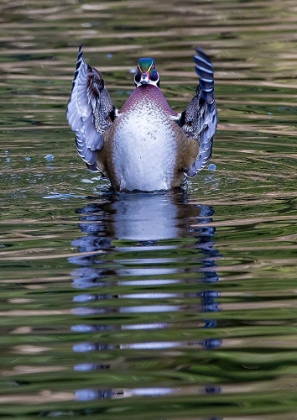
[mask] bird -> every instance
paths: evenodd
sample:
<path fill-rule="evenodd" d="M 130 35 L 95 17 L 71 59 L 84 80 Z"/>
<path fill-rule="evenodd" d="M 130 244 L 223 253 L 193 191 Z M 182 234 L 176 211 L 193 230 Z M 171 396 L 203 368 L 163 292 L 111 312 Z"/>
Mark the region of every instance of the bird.
<path fill-rule="evenodd" d="M 117 192 L 143 191 L 148 192 L 166 190 L 184 186 L 188 177 L 192 177 L 206 165 L 212 154 L 213 139 L 217 125 L 217 110 L 214 92 L 214 72 L 210 58 L 200 47 L 196 47 L 196 52 L 193 58 L 199 81 L 192 99 L 183 111 L 179 113 L 172 110 L 160 89 L 160 78 L 154 59 L 146 57 L 139 59 L 134 78 L 134 90 L 120 109 L 115 107 L 107 89 L 101 73 L 84 61 L 82 48 L 80 44 L 78 52 L 73 82 L 66 113 L 66 117 L 71 129 L 75 134 L 75 144 L 79 155 L 91 171 L 98 171 L 110 181 L 111 189 Z"/>

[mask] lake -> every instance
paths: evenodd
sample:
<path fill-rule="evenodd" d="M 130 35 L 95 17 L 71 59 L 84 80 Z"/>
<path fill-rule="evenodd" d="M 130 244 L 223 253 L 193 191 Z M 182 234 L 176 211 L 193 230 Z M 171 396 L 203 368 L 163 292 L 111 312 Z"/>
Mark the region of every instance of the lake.
<path fill-rule="evenodd" d="M 296 121 L 297 113 L 297 42 L 296 2 L 292 0 L 274 1 L 222 0 L 210 1 L 108 1 L 0 0 L 0 94 L 0 197 L 1 201 L 0 236 L 0 296 L 1 300 L 0 417 L 30 420 L 41 417 L 107 419 L 182 420 L 258 420 L 295 419 L 297 415 L 297 139 Z M 210 166 L 189 181 L 186 190 L 154 193 L 112 193 L 107 182 L 87 170 L 76 152 L 73 135 L 66 121 L 65 113 L 74 72 L 77 50 L 82 43 L 85 60 L 103 73 L 106 85 L 116 106 L 120 108 L 134 89 L 133 79 L 138 57 L 150 56 L 155 59 L 164 95 L 175 111 L 182 111 L 190 101 L 197 84 L 192 56 L 198 44 L 212 58 L 215 74 L 215 89 L 219 119 Z"/>

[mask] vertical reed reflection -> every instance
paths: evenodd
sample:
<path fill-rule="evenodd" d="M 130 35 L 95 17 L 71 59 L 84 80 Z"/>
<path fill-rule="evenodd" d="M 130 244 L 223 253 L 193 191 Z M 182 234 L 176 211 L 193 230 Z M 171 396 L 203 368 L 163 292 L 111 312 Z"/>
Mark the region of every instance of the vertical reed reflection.
<path fill-rule="evenodd" d="M 156 363 L 164 361 L 171 352 L 195 351 L 218 348 L 222 342 L 216 338 L 203 338 L 203 328 L 216 328 L 216 319 L 206 315 L 218 311 L 217 298 L 219 294 L 213 287 L 219 278 L 216 272 L 216 259 L 220 257 L 214 246 L 215 229 L 211 226 L 213 211 L 210 206 L 188 203 L 185 193 L 145 194 L 112 194 L 76 210 L 80 218 L 79 229 L 85 234 L 72 242 L 81 254 L 68 260 L 79 267 L 72 271 L 73 287 L 85 291 L 77 294 L 72 301 L 77 305 L 72 312 L 86 322 L 73 325 L 72 331 L 89 336 L 90 340 L 76 343 L 73 347 L 75 353 L 89 353 L 88 359 L 73 366 L 76 371 L 108 370 L 112 375 L 120 374 L 124 365 L 131 375 L 138 376 L 140 371 L 134 373 L 132 359 L 143 360 L 154 358 Z M 196 384 L 192 391 L 182 391 L 172 382 L 172 386 L 162 386 L 159 379 L 152 387 L 155 371 L 150 371 L 153 381 L 148 385 L 141 383 L 136 387 L 131 385 L 128 379 L 124 386 L 116 389 L 92 388 L 77 390 L 76 398 L 83 401 L 104 398 L 120 398 L 132 396 L 160 396 L 186 393 L 216 393 L 220 391 L 218 387 Z M 104 351 L 104 357 L 99 364 L 97 357 L 90 361 L 90 354 L 97 354 Z M 191 338 L 178 333 L 189 328 Z M 119 358 L 123 361 L 120 365 L 114 362 Z"/>

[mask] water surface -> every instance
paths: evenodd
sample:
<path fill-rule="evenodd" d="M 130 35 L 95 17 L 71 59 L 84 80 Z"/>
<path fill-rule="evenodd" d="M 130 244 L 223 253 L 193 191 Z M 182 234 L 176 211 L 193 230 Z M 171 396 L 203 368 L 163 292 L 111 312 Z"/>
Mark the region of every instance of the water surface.
<path fill-rule="evenodd" d="M 0 229 L 1 350 L 0 369 L 0 413 L 3 418 L 33 419 L 39 417 L 122 419 L 279 419 L 293 419 L 296 415 L 297 374 L 296 327 L 296 214 L 297 210 L 296 177 L 296 5 L 294 1 L 172 1 L 113 1 L 63 2 L 26 0 L 21 2 L 1 0 L 0 35 L 0 93 L 0 170 L 1 206 Z M 219 119 L 212 161 L 216 166 L 216 171 L 205 170 L 189 181 L 187 191 L 150 194 L 113 194 L 97 174 L 88 172 L 76 154 L 72 134 L 65 120 L 65 111 L 74 70 L 77 48 L 81 42 L 84 47 L 85 60 L 103 73 L 106 84 L 116 106 L 121 107 L 133 88 L 133 71 L 140 56 L 153 56 L 161 76 L 162 91 L 175 111 L 183 110 L 192 97 L 197 81 L 191 57 L 197 44 L 213 58 Z"/>

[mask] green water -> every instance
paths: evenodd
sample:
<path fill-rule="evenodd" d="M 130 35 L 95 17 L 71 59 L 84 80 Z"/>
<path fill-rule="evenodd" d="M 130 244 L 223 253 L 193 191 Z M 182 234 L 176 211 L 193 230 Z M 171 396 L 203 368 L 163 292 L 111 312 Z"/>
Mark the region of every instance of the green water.
<path fill-rule="evenodd" d="M 134 1 L 0 1 L 0 172 L 0 326 L 0 417 L 30 420 L 38 417 L 165 420 L 294 419 L 297 415 L 297 285 L 296 98 L 297 89 L 296 76 L 296 1 L 273 1 Z M 84 47 L 84 59 L 103 73 L 106 85 L 117 108 L 123 104 L 133 88 L 133 70 L 140 56 L 152 56 L 157 63 L 163 93 L 174 110 L 182 111 L 191 98 L 197 82 L 191 57 L 198 44 L 212 57 L 215 72 L 215 87 L 219 116 L 212 161 L 216 166 L 216 171 L 204 170 L 189 182 L 187 191 L 156 194 L 112 194 L 96 174 L 88 172 L 76 153 L 73 136 L 65 120 L 65 112 L 74 71 L 77 48 L 81 42 Z"/>

